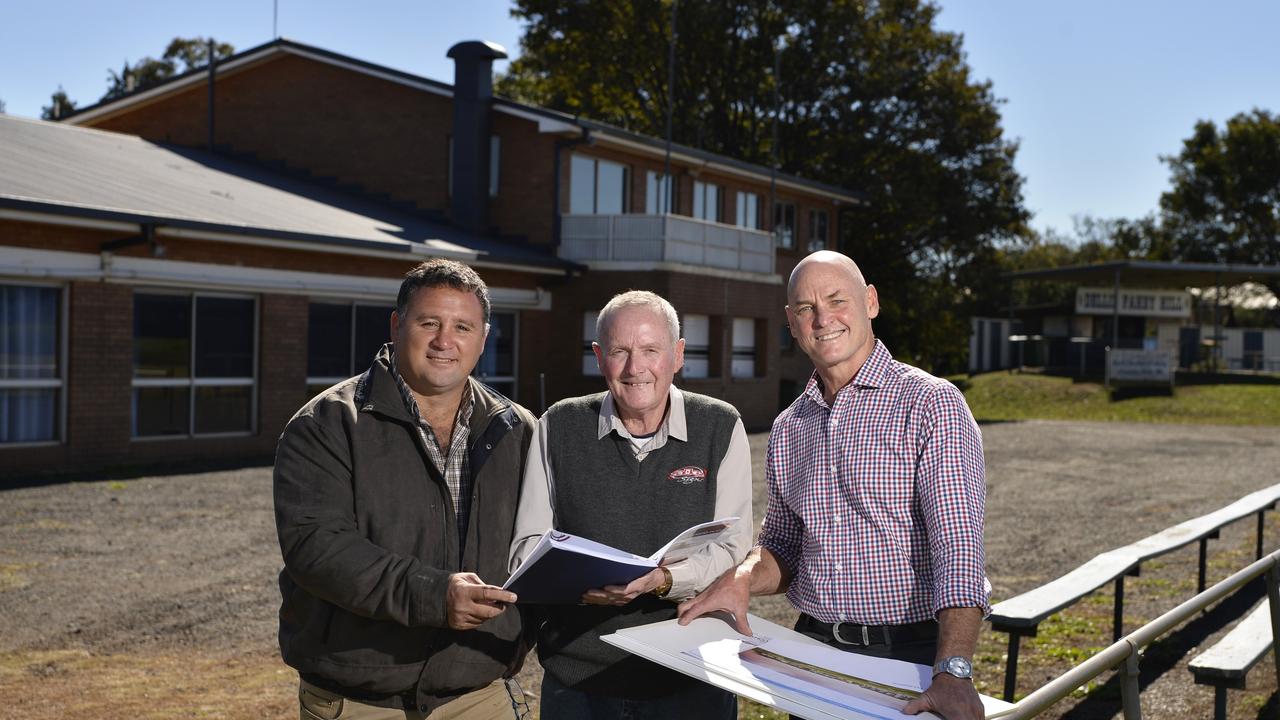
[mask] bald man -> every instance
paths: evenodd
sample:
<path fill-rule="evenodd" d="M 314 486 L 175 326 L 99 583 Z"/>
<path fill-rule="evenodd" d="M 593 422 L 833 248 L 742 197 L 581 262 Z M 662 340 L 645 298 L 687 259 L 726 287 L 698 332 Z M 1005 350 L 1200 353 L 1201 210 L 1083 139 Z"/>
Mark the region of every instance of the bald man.
<path fill-rule="evenodd" d="M 816 368 L 802 395 L 777 417 L 770 434 L 767 461 L 768 504 L 758 542 L 747 558 L 678 610 L 681 624 L 718 609 L 733 613 L 739 632 L 750 633 L 746 618 L 750 596 L 784 593 L 800 613 L 796 630 L 842 650 L 935 666 L 933 683 L 922 696 L 905 706 L 908 715 L 930 710 L 952 720 L 983 718 L 981 703 L 971 680 L 971 661 L 991 591 L 984 572 L 983 530 L 985 486 L 981 436 L 961 393 L 951 383 L 897 361 L 873 334 L 871 322 L 879 313 L 878 295 L 849 257 L 822 250 L 801 260 L 790 277 L 786 311 L 791 333 Z"/>

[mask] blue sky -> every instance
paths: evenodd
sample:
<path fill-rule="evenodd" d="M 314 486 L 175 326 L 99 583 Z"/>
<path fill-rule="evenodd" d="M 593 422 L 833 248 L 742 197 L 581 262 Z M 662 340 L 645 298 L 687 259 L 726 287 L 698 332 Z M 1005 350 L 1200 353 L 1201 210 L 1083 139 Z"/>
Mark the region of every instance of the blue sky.
<path fill-rule="evenodd" d="M 1280 47 L 1273 35 L 1280 22 L 1280 3 L 1273 0 L 1225 0 L 1214 4 L 1184 0 L 1078 0 L 1068 3 L 1041 0 L 941 0 L 940 29 L 961 32 L 975 78 L 990 79 L 1001 105 L 1006 135 L 1022 142 L 1016 165 L 1026 179 L 1025 196 L 1035 227 L 1071 230 L 1072 216 L 1139 217 L 1154 210 L 1169 174 L 1159 155 L 1175 154 L 1198 118 L 1218 122 L 1256 107 L 1280 113 Z M 174 36 L 212 35 L 243 50 L 272 38 L 272 0 L 222 0 L 212 3 L 135 0 L 114 3 L 86 0 L 0 0 L 0 97 L 13 115 L 36 117 L 59 83 L 81 106 L 95 102 L 105 89 L 108 70 L 145 55 L 159 56 Z M 518 54 L 519 24 L 509 16 L 509 2 L 497 0 L 372 0 L 279 0 L 279 32 L 282 36 L 405 71 L 451 82 L 452 66 L 444 52 L 459 39 L 488 39 Z"/>

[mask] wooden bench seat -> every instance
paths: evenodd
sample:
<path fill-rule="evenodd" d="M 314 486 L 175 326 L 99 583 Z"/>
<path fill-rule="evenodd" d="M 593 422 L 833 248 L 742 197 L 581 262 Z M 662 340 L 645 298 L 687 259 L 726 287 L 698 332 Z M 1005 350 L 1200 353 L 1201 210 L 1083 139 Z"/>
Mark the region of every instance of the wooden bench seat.
<path fill-rule="evenodd" d="M 1206 684 L 1215 686 L 1215 720 L 1223 720 L 1226 716 L 1226 689 L 1244 689 L 1247 672 L 1273 647 L 1273 628 L 1269 602 L 1265 598 L 1246 618 L 1210 648 L 1193 659 L 1188 666 L 1197 684 Z"/>
<path fill-rule="evenodd" d="M 1209 514 L 1188 520 L 1126 546 L 1099 554 L 1074 570 L 1044 585 L 994 605 L 989 619 L 994 630 L 1009 633 L 1004 699 L 1011 702 L 1014 694 L 1018 653 L 1022 636 L 1035 636 L 1038 625 L 1051 615 L 1075 603 L 1085 596 L 1110 582 L 1115 584 L 1115 600 L 1113 614 L 1113 640 L 1118 640 L 1123 634 L 1124 577 L 1138 575 L 1142 562 L 1158 557 L 1198 541 L 1200 545 L 1198 591 L 1204 591 L 1208 540 L 1218 537 L 1221 527 L 1257 513 L 1257 557 L 1262 556 L 1263 513 L 1280 502 L 1280 483 L 1245 496 L 1233 503 Z"/>

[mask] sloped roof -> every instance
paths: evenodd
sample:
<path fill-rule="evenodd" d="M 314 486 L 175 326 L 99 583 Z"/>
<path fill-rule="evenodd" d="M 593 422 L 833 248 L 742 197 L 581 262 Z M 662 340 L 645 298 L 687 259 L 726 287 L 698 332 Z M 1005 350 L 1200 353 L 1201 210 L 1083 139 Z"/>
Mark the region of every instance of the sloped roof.
<path fill-rule="evenodd" d="M 293 55 L 340 66 L 354 71 L 446 97 L 454 95 L 452 85 L 287 39 L 281 38 L 250 48 L 218 62 L 216 70 L 220 74 L 234 72 L 279 55 Z M 591 134 L 651 152 L 665 150 L 664 139 L 639 134 L 611 125 L 495 96 L 494 110 L 530 119 L 551 132 Z M 78 109 L 62 119 L 69 124 L 80 124 L 206 81 L 207 68 L 197 68 L 159 84 L 138 90 L 120 97 Z M 714 165 L 718 169 L 767 181 L 771 176 L 771 168 L 689 146 L 672 143 L 673 157 Z M 775 177 L 780 185 L 820 193 L 842 201 L 856 204 L 868 202 L 866 194 L 791 174 L 778 172 Z"/>
<path fill-rule="evenodd" d="M 462 230 L 401 209 L 205 151 L 163 145 L 128 135 L 0 114 L 0 207 L 244 236 L 405 253 L 407 257 L 431 254 L 536 267 L 566 269 L 574 266 L 537 249 L 513 245 Z"/>

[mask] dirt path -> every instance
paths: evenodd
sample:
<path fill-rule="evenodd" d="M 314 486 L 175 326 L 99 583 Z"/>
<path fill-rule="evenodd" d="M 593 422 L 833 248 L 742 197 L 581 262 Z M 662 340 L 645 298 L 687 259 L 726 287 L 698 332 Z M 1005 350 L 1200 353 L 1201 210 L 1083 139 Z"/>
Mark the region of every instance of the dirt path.
<path fill-rule="evenodd" d="M 101 718 L 192 717 L 296 717 L 295 675 L 275 657 L 276 576 L 280 565 L 270 505 L 270 469 L 252 469 L 117 481 L 67 483 L 0 490 L 0 706 L 23 718 L 60 718 L 78 710 Z M 1216 509 L 1251 491 L 1280 481 L 1280 438 L 1274 429 L 1047 422 L 992 424 L 983 428 L 988 461 L 988 565 L 997 600 L 1034 587 L 1104 550 L 1123 545 L 1188 518 Z M 1104 591 L 1042 628 L 1041 637 L 1024 649 L 1019 691 L 1028 692 L 1105 644 L 1109 638 L 1110 598 Z M 1222 634 L 1230 620 L 1210 613 L 1181 631 L 1148 661 L 1153 672 L 1142 698 L 1149 716 L 1208 717 L 1211 689 L 1193 686 L 1185 667 L 1191 649 Z M 1130 626 L 1163 612 L 1194 592 L 1195 547 L 1146 566 L 1127 597 Z M 1211 582 L 1247 562 L 1252 552 L 1252 523 L 1241 523 L 1211 545 Z M 1257 718 L 1267 702 L 1274 706 L 1275 677 L 1265 662 L 1249 675 L 1250 690 L 1232 692 L 1231 718 Z M 1109 717 L 1119 709 L 1118 691 L 1105 683 L 1091 697 L 1061 703 L 1048 717 Z M 1005 637 L 987 632 L 978 664 L 986 691 L 999 691 Z M 757 518 L 763 510 L 763 434 L 751 437 L 757 472 Z M 755 612 L 785 623 L 794 617 L 783 601 L 772 599 L 753 606 Z M 1280 524 L 1270 515 L 1267 547 L 1276 548 Z M 536 680 L 536 666 L 525 677 Z"/>

